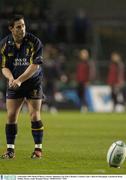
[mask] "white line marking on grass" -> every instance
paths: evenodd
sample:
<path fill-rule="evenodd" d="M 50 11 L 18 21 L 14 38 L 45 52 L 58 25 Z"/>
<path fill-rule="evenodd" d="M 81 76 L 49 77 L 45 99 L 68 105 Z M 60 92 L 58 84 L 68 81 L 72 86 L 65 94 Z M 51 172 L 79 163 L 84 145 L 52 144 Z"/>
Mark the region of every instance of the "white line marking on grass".
<path fill-rule="evenodd" d="M 107 171 L 104 169 L 97 169 L 92 172 L 99 173 L 105 173 Z"/>

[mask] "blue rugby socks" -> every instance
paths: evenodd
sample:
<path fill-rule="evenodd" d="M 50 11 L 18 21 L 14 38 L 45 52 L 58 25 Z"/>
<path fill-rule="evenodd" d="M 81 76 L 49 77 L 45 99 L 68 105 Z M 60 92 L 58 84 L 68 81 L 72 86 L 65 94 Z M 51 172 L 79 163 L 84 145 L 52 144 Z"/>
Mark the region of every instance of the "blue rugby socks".
<path fill-rule="evenodd" d="M 43 124 L 41 120 L 37 120 L 39 121 L 33 121 L 31 122 L 32 134 L 34 140 L 35 146 L 35 150 L 40 150 L 41 152 L 42 146 L 43 132 L 44 126 L 43 128 Z"/>
<path fill-rule="evenodd" d="M 17 124 L 6 124 L 5 129 L 6 134 L 7 148 L 8 151 L 13 151 L 14 153 L 14 148 L 15 140 L 17 132 Z"/>

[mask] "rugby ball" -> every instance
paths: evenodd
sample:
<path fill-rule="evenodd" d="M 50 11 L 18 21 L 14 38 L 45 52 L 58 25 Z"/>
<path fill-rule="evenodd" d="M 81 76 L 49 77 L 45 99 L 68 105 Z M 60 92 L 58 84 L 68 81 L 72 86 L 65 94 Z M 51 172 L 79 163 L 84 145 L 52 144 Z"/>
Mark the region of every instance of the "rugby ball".
<path fill-rule="evenodd" d="M 126 146 L 124 142 L 120 140 L 115 142 L 110 146 L 110 147 L 107 154 L 107 161 L 110 167 L 112 167 L 119 168 L 123 163 L 125 159 L 126 155 Z"/>

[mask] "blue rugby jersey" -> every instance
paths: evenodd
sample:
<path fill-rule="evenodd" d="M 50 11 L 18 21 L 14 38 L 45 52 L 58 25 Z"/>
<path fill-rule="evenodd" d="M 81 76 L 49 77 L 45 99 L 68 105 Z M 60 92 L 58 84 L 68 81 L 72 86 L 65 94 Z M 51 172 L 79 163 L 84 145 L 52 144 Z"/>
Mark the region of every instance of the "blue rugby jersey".
<path fill-rule="evenodd" d="M 11 34 L 5 37 L 0 43 L 0 60 L 3 68 L 4 67 L 9 68 L 13 75 L 15 79 L 19 77 L 27 68 L 30 64 L 42 64 L 43 60 L 42 54 L 43 50 L 43 46 L 40 40 L 32 34 L 30 33 L 26 33 L 25 37 L 24 37 L 21 45 L 19 50 L 16 46 L 15 43 Z M 35 77 L 42 76 L 42 70 L 41 66 L 40 66 L 33 76 L 28 80 L 31 80 L 35 78 Z"/>

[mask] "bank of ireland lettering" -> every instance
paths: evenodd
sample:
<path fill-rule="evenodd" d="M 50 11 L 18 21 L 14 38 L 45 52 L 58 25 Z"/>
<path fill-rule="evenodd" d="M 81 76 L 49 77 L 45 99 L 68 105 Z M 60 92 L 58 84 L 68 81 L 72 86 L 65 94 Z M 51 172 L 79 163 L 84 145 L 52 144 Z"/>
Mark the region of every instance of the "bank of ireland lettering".
<path fill-rule="evenodd" d="M 30 64 L 27 60 L 27 58 L 15 58 L 13 65 L 16 66 L 28 66 Z"/>

